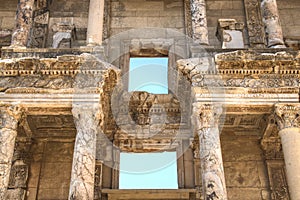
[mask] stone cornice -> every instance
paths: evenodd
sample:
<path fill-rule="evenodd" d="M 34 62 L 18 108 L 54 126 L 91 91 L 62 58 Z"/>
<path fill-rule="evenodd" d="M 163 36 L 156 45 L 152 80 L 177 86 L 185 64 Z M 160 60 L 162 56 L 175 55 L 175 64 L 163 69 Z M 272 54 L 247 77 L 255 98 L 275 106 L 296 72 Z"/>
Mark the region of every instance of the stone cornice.
<path fill-rule="evenodd" d="M 247 87 L 253 88 L 260 87 L 258 88 L 287 87 L 299 87 L 300 63 L 300 52 L 288 52 L 284 51 L 275 53 L 264 53 L 247 50 L 240 50 L 236 51 L 216 54 L 214 58 L 207 56 L 207 57 L 184 59 L 177 61 L 177 66 L 179 70 L 191 82 L 193 86 L 201 87 L 202 86 Z"/>
<path fill-rule="evenodd" d="M 300 127 L 300 104 L 298 103 L 292 103 L 290 104 L 276 104 L 275 107 L 275 116 L 280 130 L 287 128 Z"/>

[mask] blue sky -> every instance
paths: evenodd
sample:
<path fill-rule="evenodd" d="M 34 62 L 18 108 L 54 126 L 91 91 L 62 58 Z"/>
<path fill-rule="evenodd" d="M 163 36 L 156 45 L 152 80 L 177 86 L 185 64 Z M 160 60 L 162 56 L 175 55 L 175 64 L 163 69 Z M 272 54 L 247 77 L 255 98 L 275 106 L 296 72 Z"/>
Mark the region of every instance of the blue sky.
<path fill-rule="evenodd" d="M 150 93 L 161 94 L 168 94 L 168 57 L 156 57 L 154 58 L 130 58 L 129 81 L 129 91 L 146 91 Z"/>
<path fill-rule="evenodd" d="M 121 153 L 120 158 L 120 175 L 119 188 L 122 189 L 178 189 L 177 172 L 177 165 L 176 152 L 164 152 L 160 153 Z"/>
<path fill-rule="evenodd" d="M 121 153 L 120 160 L 120 174 L 119 189 L 178 189 L 177 172 L 177 165 L 176 152 L 161 152 L 159 153 Z M 129 91 L 145 91 L 156 94 L 168 94 L 168 57 L 156 57 L 154 58 L 130 58 L 129 79 Z"/>

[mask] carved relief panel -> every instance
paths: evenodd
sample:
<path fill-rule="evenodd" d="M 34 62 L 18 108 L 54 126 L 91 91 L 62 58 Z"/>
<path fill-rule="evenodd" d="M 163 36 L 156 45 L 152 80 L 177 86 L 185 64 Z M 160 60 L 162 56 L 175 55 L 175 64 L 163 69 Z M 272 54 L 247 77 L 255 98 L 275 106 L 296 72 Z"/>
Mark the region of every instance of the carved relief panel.
<path fill-rule="evenodd" d="M 244 0 L 245 9 L 246 13 L 246 18 L 248 31 L 249 37 L 250 46 L 256 48 L 264 48 L 265 46 L 265 33 L 260 10 L 260 4 L 259 0 Z"/>
<path fill-rule="evenodd" d="M 271 193 L 271 199 L 274 200 L 290 200 L 287 183 L 285 170 L 284 161 L 282 160 L 267 160 L 267 165 L 269 178 Z"/>
<path fill-rule="evenodd" d="M 45 47 L 47 35 L 48 33 L 49 14 L 48 5 L 48 0 L 38 0 L 36 3 L 36 10 L 34 11 L 33 18 L 33 23 L 31 32 L 30 47 L 35 48 L 41 48 Z"/>

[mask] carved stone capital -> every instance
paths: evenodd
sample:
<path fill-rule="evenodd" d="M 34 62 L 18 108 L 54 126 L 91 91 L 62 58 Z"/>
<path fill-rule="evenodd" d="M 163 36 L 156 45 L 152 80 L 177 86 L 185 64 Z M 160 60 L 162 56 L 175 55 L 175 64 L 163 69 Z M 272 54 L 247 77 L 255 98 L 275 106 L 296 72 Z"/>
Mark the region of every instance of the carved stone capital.
<path fill-rule="evenodd" d="M 213 104 L 208 104 L 194 103 L 193 106 L 193 117 L 194 125 L 196 125 L 197 129 L 198 130 L 202 130 L 200 129 L 207 128 L 218 127 L 219 119 L 219 118 L 222 113 L 222 107 L 221 105 Z"/>
<path fill-rule="evenodd" d="M 101 105 L 94 103 L 96 104 L 91 103 L 89 104 L 73 104 L 72 111 L 72 112 L 77 130 L 78 129 L 84 129 L 84 127 L 88 127 L 89 129 L 95 126 L 99 125 L 100 121 L 100 115 L 99 110 L 100 110 L 99 106 Z"/>
<path fill-rule="evenodd" d="M 2 104 L 0 102 L 0 125 L 1 129 L 5 128 L 11 130 L 16 130 L 17 128 L 18 123 L 24 112 L 24 108 L 18 105 Z"/>
<path fill-rule="evenodd" d="M 278 125 L 280 130 L 287 128 L 296 128 L 294 127 L 300 128 L 300 117 L 299 119 L 300 113 L 300 104 L 296 103 L 290 104 L 276 104 L 275 107 L 275 114 Z"/>

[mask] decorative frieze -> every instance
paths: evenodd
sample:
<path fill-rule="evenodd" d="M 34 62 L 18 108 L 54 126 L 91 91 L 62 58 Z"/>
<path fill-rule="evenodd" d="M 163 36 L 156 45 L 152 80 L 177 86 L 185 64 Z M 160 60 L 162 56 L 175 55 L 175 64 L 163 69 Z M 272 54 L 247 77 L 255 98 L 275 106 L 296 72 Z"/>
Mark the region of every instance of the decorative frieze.
<path fill-rule="evenodd" d="M 12 38 L 11 47 L 25 47 L 27 46 L 30 34 L 30 30 L 32 25 L 33 9 L 35 0 L 19 0 L 16 16 L 16 27 L 12 35 Z"/>
<path fill-rule="evenodd" d="M 219 105 L 193 103 L 193 122 L 194 128 L 197 133 L 199 137 L 200 153 L 201 166 L 202 178 L 202 184 L 204 199 L 212 199 L 210 200 L 219 199 L 226 200 L 227 196 L 223 165 L 221 149 L 220 140 L 220 135 L 218 127 L 219 123 L 219 118 L 222 113 L 222 107 Z"/>

